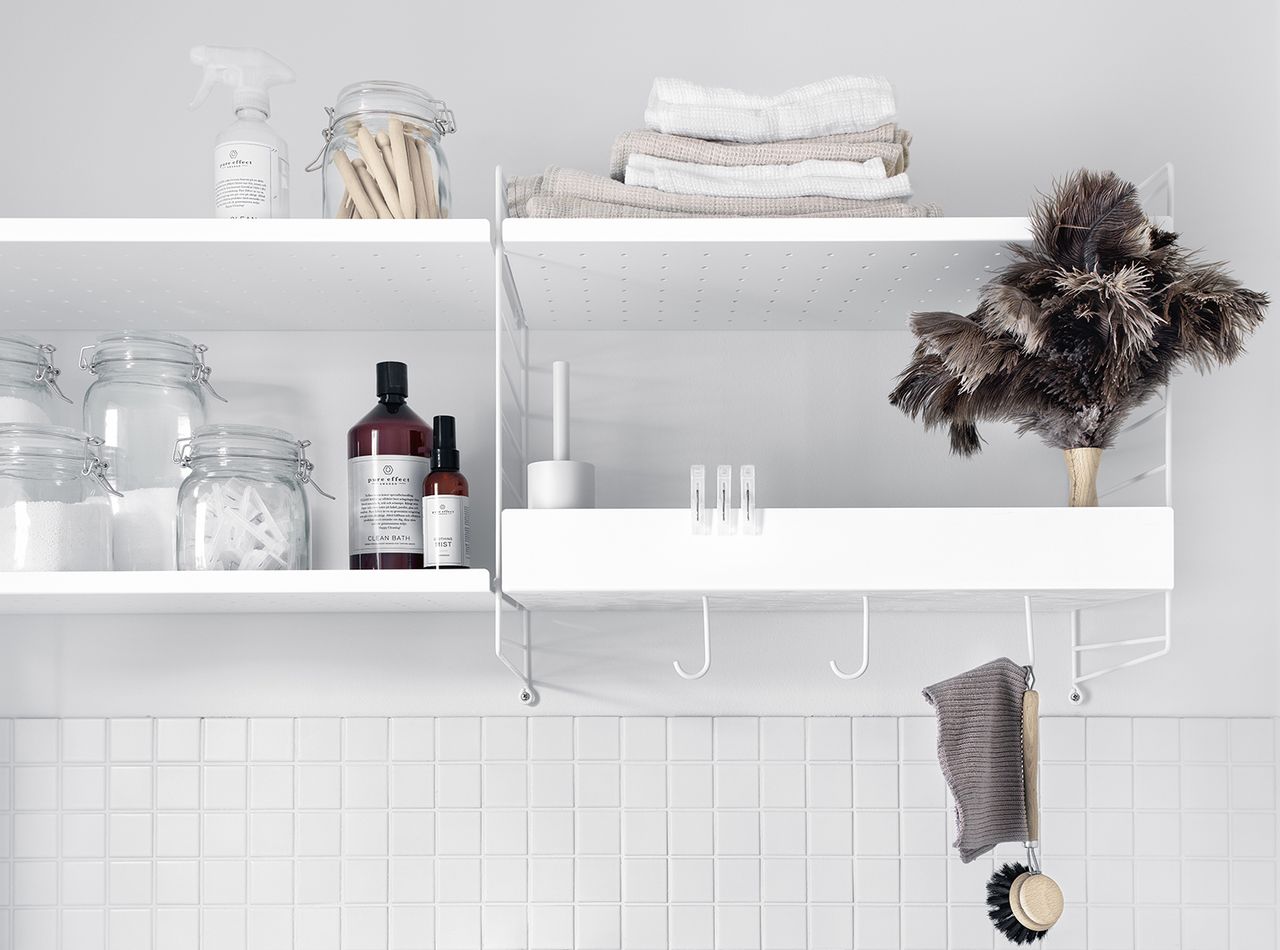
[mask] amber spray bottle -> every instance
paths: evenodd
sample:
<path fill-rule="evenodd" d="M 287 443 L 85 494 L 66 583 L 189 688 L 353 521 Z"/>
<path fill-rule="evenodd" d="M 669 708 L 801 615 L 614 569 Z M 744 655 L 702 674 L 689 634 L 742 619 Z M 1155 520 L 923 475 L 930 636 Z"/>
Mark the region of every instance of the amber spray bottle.
<path fill-rule="evenodd" d="M 426 567 L 435 569 L 470 568 L 470 539 L 469 488 L 467 480 L 460 472 L 460 455 L 456 446 L 456 424 L 453 416 L 441 415 L 433 418 L 434 440 L 430 474 L 423 480 L 423 508 Z"/>
<path fill-rule="evenodd" d="M 421 487 L 428 471 L 433 444 L 431 427 L 408 407 L 407 367 L 403 362 L 378 362 L 375 374 L 379 404 L 348 431 L 349 525 L 350 569 L 411 569 L 424 567 L 423 528 Z"/>

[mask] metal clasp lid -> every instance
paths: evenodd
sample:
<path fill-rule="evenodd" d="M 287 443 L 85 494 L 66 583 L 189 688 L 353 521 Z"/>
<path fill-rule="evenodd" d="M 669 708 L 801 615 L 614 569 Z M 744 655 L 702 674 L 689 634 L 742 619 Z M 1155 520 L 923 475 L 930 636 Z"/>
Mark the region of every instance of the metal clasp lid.
<path fill-rule="evenodd" d="M 174 463 L 182 465 L 184 467 L 189 467 L 191 456 L 191 447 L 193 441 L 191 437 L 185 437 L 176 440 L 175 447 L 172 459 Z"/>
<path fill-rule="evenodd" d="M 456 132 L 456 121 L 453 113 L 444 100 L 436 99 L 427 100 L 437 110 L 437 118 L 433 124 L 438 132 L 443 135 Z"/>
<path fill-rule="evenodd" d="M 322 167 L 324 156 L 329 144 L 335 136 L 338 119 L 335 108 L 331 106 L 325 106 L 324 110 L 328 118 L 328 123 L 322 130 L 323 143 L 317 155 L 303 168 L 307 172 L 314 172 Z M 430 124 L 441 135 L 453 133 L 457 128 L 454 114 L 444 101 L 439 99 L 427 99 L 426 101 L 437 113 L 435 120 Z"/>
<path fill-rule="evenodd" d="M 323 143 L 318 154 L 304 169 L 307 173 L 316 171 L 321 167 L 324 155 L 329 143 L 335 135 L 336 123 L 334 107 L 326 106 L 324 108 L 329 120 L 327 125 L 322 131 Z"/>
<path fill-rule="evenodd" d="M 205 354 L 207 350 L 207 346 L 203 344 L 196 344 L 192 346 L 194 359 L 191 380 L 205 387 L 213 397 L 225 403 L 228 401 L 218 393 L 210 383 L 209 378 L 212 370 L 205 361 Z"/>
<path fill-rule="evenodd" d="M 312 473 L 315 465 L 306 457 L 306 448 L 311 445 L 310 440 L 300 440 L 295 443 L 299 451 L 297 470 L 299 480 L 305 484 L 309 484 L 316 492 L 330 500 L 336 500 L 335 496 L 326 492 L 312 480 Z"/>
<path fill-rule="evenodd" d="M 107 477 L 108 464 L 100 459 L 93 450 L 103 445 L 104 441 L 101 437 L 87 436 L 84 441 L 85 445 L 82 469 L 82 475 L 93 478 L 101 488 L 111 495 L 118 497 L 125 497 L 111 483 Z"/>
<path fill-rule="evenodd" d="M 59 387 L 57 379 L 61 372 L 54 364 L 53 354 L 57 348 L 49 344 L 39 345 L 40 359 L 35 377 L 37 382 L 44 382 L 60 399 L 69 404 L 74 403 Z"/>

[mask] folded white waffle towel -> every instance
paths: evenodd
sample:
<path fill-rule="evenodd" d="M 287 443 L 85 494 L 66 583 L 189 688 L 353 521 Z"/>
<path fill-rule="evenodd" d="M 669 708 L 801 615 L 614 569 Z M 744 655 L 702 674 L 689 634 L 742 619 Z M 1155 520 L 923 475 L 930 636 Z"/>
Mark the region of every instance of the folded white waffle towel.
<path fill-rule="evenodd" d="M 912 193 L 906 173 L 888 177 L 882 159 L 876 158 L 861 162 L 810 160 L 784 165 L 726 166 L 686 163 L 636 153 L 630 157 L 626 166 L 625 183 L 679 194 L 730 197 L 781 198 L 812 196 L 836 197 L 857 200 L 878 200 L 906 197 Z"/>
<path fill-rule="evenodd" d="M 645 115 L 646 126 L 657 131 L 706 139 L 741 142 L 768 142 L 869 130 L 890 121 L 897 112 L 891 84 L 882 77 L 842 76 L 798 87 L 774 96 L 754 95 L 731 89 L 706 87 L 683 80 L 659 78 L 654 81 Z"/>

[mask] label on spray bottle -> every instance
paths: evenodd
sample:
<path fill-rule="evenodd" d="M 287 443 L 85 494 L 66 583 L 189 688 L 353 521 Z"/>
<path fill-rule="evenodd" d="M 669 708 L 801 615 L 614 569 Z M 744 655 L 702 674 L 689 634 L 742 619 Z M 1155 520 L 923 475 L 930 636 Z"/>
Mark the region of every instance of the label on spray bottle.
<path fill-rule="evenodd" d="M 267 218 L 287 216 L 287 163 L 271 146 L 250 142 L 226 142 L 215 146 L 214 194 L 215 216 L 219 218 Z"/>
<path fill-rule="evenodd" d="M 428 567 L 470 567 L 470 531 L 469 500 L 468 496 L 450 495 L 428 495 L 423 500 L 425 562 Z"/>
<path fill-rule="evenodd" d="M 421 486 L 430 469 L 430 460 L 419 456 L 375 455 L 349 459 L 349 542 L 351 555 L 385 553 L 424 554 Z"/>

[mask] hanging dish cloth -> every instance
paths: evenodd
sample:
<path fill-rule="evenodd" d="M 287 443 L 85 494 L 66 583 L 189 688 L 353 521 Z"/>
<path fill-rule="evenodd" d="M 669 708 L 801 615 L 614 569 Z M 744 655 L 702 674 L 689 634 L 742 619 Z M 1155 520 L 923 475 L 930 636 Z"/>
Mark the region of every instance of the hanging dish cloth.
<path fill-rule="evenodd" d="M 940 764 L 955 801 L 957 834 L 954 844 L 966 864 L 1003 842 L 1028 840 L 1028 827 L 1023 773 L 1022 726 L 1023 697 L 1027 687 L 1027 671 L 1007 658 L 1001 658 L 926 688 L 922 695 L 936 710 L 938 729 L 937 749 Z"/>
<path fill-rule="evenodd" d="M 840 76 L 803 86 L 772 96 L 755 95 L 732 89 L 706 87 L 680 79 L 658 78 L 654 80 L 645 114 L 646 126 L 657 131 L 720 141 L 751 142 L 777 141 L 870 130 L 893 120 L 897 108 L 889 80 L 879 77 Z"/>

